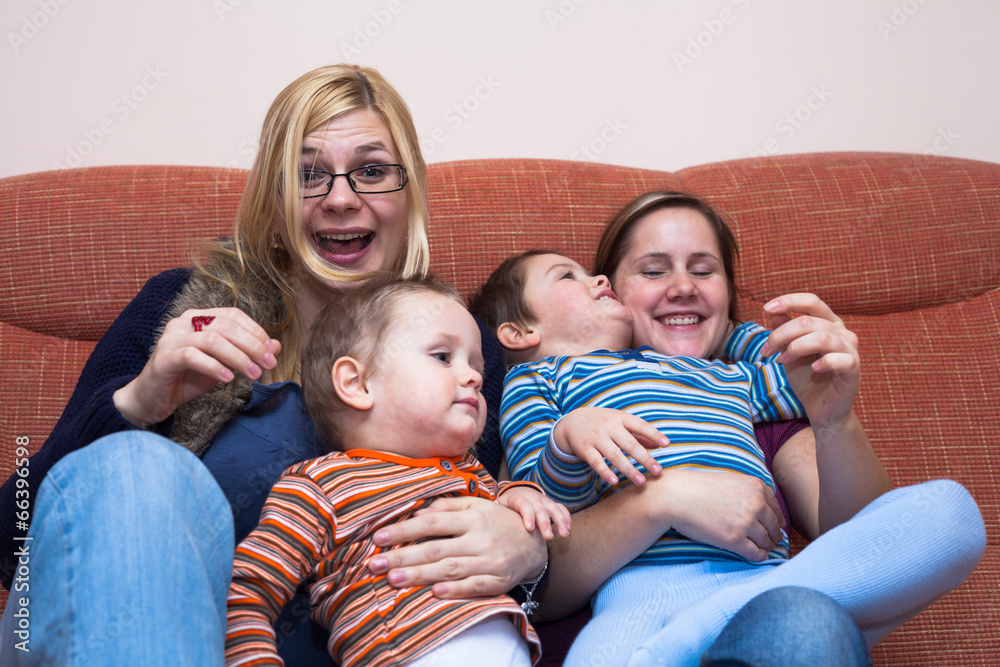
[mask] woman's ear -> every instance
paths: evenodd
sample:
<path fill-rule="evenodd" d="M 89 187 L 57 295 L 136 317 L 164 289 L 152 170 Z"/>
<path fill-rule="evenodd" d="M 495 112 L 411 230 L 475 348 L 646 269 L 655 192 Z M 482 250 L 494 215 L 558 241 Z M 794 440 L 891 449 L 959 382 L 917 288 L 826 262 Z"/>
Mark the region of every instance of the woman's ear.
<path fill-rule="evenodd" d="M 372 408 L 374 401 L 374 397 L 367 387 L 364 364 L 354 358 L 345 356 L 339 358 L 334 362 L 331 372 L 333 386 L 338 396 L 347 406 L 359 410 L 366 411 Z"/>
<path fill-rule="evenodd" d="M 511 322 L 505 322 L 497 328 L 497 337 L 501 345 L 507 350 L 518 351 L 528 350 L 537 347 L 541 342 L 541 335 L 539 331 L 528 326 L 524 326 Z"/>

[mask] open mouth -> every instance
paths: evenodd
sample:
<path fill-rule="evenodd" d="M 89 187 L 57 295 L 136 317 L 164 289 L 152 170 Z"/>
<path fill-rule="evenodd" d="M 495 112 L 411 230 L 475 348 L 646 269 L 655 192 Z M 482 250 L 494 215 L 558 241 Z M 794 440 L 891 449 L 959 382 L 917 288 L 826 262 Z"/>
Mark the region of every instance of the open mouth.
<path fill-rule="evenodd" d="M 616 302 L 620 301 L 617 296 L 612 290 L 606 290 L 598 296 L 596 300 L 599 301 L 611 300 Z"/>
<path fill-rule="evenodd" d="M 369 246 L 372 242 L 375 236 L 374 232 L 357 232 L 353 233 L 331 234 L 317 234 L 315 237 L 320 248 L 335 255 L 349 255 L 360 251 Z"/>
<path fill-rule="evenodd" d="M 703 320 L 702 317 L 694 315 L 687 315 L 683 316 L 668 316 L 657 318 L 658 321 L 663 324 L 669 326 L 676 326 L 693 325 L 697 324 Z"/>

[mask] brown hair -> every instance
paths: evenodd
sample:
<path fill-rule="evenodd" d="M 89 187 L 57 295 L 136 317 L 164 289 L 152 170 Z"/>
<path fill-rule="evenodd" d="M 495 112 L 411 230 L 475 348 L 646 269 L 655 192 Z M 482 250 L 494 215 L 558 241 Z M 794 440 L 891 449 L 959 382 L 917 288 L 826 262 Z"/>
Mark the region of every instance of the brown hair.
<path fill-rule="evenodd" d="M 339 448 L 339 431 L 337 425 L 337 413 L 346 408 L 334 389 L 331 374 L 334 362 L 341 357 L 350 356 L 361 362 L 368 377 L 380 371 L 392 355 L 385 345 L 395 319 L 396 308 L 406 297 L 419 294 L 438 294 L 452 299 L 466 307 L 456 289 L 432 277 L 404 279 L 388 274 L 379 274 L 362 285 L 343 292 L 322 310 L 310 328 L 303 345 L 301 380 L 303 402 L 314 423 L 325 448 L 331 451 Z"/>
<path fill-rule="evenodd" d="M 405 278 L 424 276 L 430 263 L 426 230 L 428 211 L 426 167 L 410 112 L 399 94 L 375 69 L 343 64 L 317 68 L 296 79 L 277 96 L 265 116 L 258 151 L 246 184 L 234 226 L 233 240 L 215 244 L 209 251 L 209 263 L 222 264 L 223 269 L 199 270 L 229 287 L 235 302 L 283 344 L 283 352 L 273 373 L 276 380 L 297 379 L 299 354 L 304 336 L 304 323 L 299 321 L 291 277 L 291 258 L 284 248 L 275 248 L 272 224 L 280 218 L 286 221 L 290 242 L 308 269 L 318 276 L 339 281 L 363 280 L 371 274 L 352 274 L 332 268 L 317 255 L 302 232 L 298 175 L 303 137 L 323 128 L 332 118 L 357 109 L 369 109 L 379 116 L 389 129 L 408 176 L 407 192 L 409 215 L 406 239 L 392 271 Z M 274 300 L 279 300 L 277 321 L 263 321 L 263 312 L 275 312 Z M 262 296 L 247 298 L 240 295 L 249 293 Z M 256 302 L 262 302 L 261 313 L 257 313 Z"/>
<path fill-rule="evenodd" d="M 491 274 L 470 300 L 470 311 L 477 317 L 496 335 L 498 329 L 502 324 L 509 322 L 523 326 L 529 325 L 536 321 L 533 313 L 524 298 L 525 276 L 524 263 L 531 257 L 550 254 L 562 254 L 549 250 L 537 249 L 527 251 L 504 260 Z"/>
<path fill-rule="evenodd" d="M 667 190 L 661 190 L 641 195 L 621 209 L 606 226 L 598 245 L 594 266 L 594 275 L 603 274 L 614 283 L 614 276 L 623 258 L 631 248 L 634 231 L 639 221 L 653 211 L 666 208 L 685 208 L 695 210 L 705 217 L 713 231 L 719 244 L 729 293 L 729 307 L 728 316 L 731 322 L 737 322 L 737 298 L 738 290 L 734 279 L 736 261 L 738 257 L 738 247 L 734 234 L 724 218 L 724 213 L 702 198 L 690 194 Z"/>

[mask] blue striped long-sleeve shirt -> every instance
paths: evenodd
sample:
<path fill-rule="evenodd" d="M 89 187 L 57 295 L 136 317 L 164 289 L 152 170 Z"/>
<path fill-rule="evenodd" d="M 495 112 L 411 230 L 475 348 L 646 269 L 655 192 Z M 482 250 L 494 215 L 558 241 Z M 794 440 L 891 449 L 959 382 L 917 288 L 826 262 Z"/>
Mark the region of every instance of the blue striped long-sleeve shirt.
<path fill-rule="evenodd" d="M 788 384 L 783 368 L 773 361 L 755 361 L 769 332 L 751 323 L 736 328 L 726 350 L 755 362 L 738 361 L 734 364 L 660 354 L 649 348 L 612 352 L 602 350 L 575 357 L 553 357 L 514 367 L 506 378 L 501 410 L 501 434 L 513 480 L 537 481 L 551 497 L 575 511 L 590 505 L 631 482 L 618 473 L 619 481 L 613 487 L 596 475 L 586 462 L 557 450 L 552 435 L 558 419 L 581 406 L 619 409 L 645 419 L 669 438 L 670 446 L 650 451 L 663 468 L 687 468 L 736 472 L 758 477 L 773 489 L 775 485 L 753 433 L 753 422 L 802 418 L 806 413 Z M 675 531 L 670 531 L 634 562 L 690 562 L 702 560 L 739 559 L 734 553 L 692 541 Z M 788 536 L 771 553 L 771 559 L 788 558 Z"/>

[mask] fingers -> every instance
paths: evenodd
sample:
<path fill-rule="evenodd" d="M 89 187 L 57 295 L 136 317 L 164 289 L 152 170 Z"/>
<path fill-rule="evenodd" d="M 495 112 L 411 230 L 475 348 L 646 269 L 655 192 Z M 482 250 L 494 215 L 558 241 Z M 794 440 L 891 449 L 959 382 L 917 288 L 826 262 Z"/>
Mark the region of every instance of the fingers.
<path fill-rule="evenodd" d="M 276 366 L 275 353 L 280 352 L 280 344 L 263 334 L 267 342 L 263 343 L 252 335 L 251 329 L 264 331 L 240 310 L 231 308 L 189 312 L 168 322 L 153 351 L 139 375 L 114 395 L 115 405 L 124 418 L 136 425 L 145 427 L 162 421 L 174 413 L 177 407 L 205 393 L 218 383 L 233 381 L 235 372 L 240 372 L 255 380 L 263 374 L 261 368 L 246 352 L 253 354 L 266 369 Z M 200 318 L 201 331 L 196 331 L 192 320 L 195 316 Z M 227 336 L 239 341 L 247 351 L 232 344 Z"/>
<path fill-rule="evenodd" d="M 761 495 L 764 501 L 755 512 L 745 530 L 745 538 L 737 544 L 737 553 L 750 560 L 760 561 L 769 557 L 769 552 L 784 540 L 782 529 L 785 523 L 780 507 L 772 490 L 760 479 Z"/>
<path fill-rule="evenodd" d="M 559 536 L 564 538 L 569 536 L 571 524 L 571 516 L 567 508 L 540 495 L 540 502 L 536 508 L 536 521 L 541 535 L 547 540 L 554 539 L 555 534 L 552 530 L 553 524 Z"/>
<path fill-rule="evenodd" d="M 618 484 L 619 479 L 607 464 L 609 463 L 619 470 L 624 476 L 639 484 L 643 483 L 636 479 L 641 476 L 622 453 L 620 449 L 613 447 L 606 447 L 606 453 L 599 448 L 590 449 L 581 457 L 594 471 L 599 477 L 612 486 Z"/>
<path fill-rule="evenodd" d="M 657 460 L 646 450 L 669 446 L 669 439 L 655 427 L 639 417 L 626 413 L 624 413 L 623 424 L 631 436 L 623 438 L 622 449 L 627 452 L 652 475 L 657 476 L 662 473 L 662 468 Z M 640 484 L 645 481 L 644 479 L 635 483 Z"/>
<path fill-rule="evenodd" d="M 466 509 L 469 505 L 459 506 L 462 499 L 452 498 L 433 502 L 431 507 L 437 511 L 422 513 L 412 518 L 382 527 L 373 534 L 373 540 L 376 545 L 382 547 L 394 546 L 434 537 L 443 537 L 461 534 L 468 529 L 471 516 L 463 514 L 459 510 Z M 392 551 L 393 555 L 404 551 L 404 555 L 413 554 L 415 550 L 405 551 L 405 549 Z M 393 567 L 405 566 L 407 562 L 397 562 Z M 460 501 L 448 503 L 442 501 Z M 414 559 L 408 562 L 419 562 Z"/>
<path fill-rule="evenodd" d="M 551 531 L 554 524 L 561 537 L 569 537 L 570 516 L 569 511 L 564 506 L 552 501 L 543 494 L 526 486 L 510 490 L 501 496 L 497 502 L 521 515 L 521 519 L 525 530 L 530 531 L 534 530 L 537 524 L 539 534 L 547 540 L 555 539 L 555 533 Z"/>
<path fill-rule="evenodd" d="M 759 521 L 756 535 L 751 538 L 757 546 L 766 551 L 770 551 L 783 541 L 784 537 L 782 530 L 785 526 L 785 520 L 776 496 L 769 486 L 762 481 L 763 495 L 766 504 L 758 514 Z"/>
<path fill-rule="evenodd" d="M 811 330 L 823 326 L 818 323 L 823 322 L 845 330 L 842 321 L 830 307 L 816 295 L 809 293 L 792 293 L 777 297 L 764 305 L 763 309 L 771 315 L 771 328 L 777 331 L 786 327 L 792 323 L 796 323 L 797 330 L 802 331 L 807 325 Z M 791 332 L 786 330 L 783 335 L 769 338 L 765 352 L 765 356 L 781 349 L 788 343 Z M 794 314 L 802 315 L 807 317 L 793 317 Z"/>
<path fill-rule="evenodd" d="M 782 528 L 784 520 L 781 512 L 779 508 L 776 512 L 767 512 L 761 517 L 754 534 L 751 538 L 758 546 L 766 550 L 771 550 L 784 539 Z"/>
<path fill-rule="evenodd" d="M 396 524 L 380 528 L 372 537 L 377 546 L 387 546 L 397 541 L 423 540 L 382 551 L 368 561 L 368 569 L 375 574 L 385 573 L 392 586 L 432 585 L 437 597 L 469 597 L 501 594 L 523 579 L 525 571 L 540 569 L 544 561 L 544 543 L 539 532 L 525 532 L 519 515 L 490 500 L 466 497 L 457 499 L 464 507 L 442 502 L 432 511 Z"/>
<path fill-rule="evenodd" d="M 215 382 L 232 380 L 233 376 L 231 372 L 216 359 L 197 348 L 183 345 L 179 346 L 163 337 L 157 345 L 150 359 L 158 375 L 162 374 L 171 378 L 187 371 L 191 371 L 212 378 Z"/>
<path fill-rule="evenodd" d="M 780 542 L 782 538 L 781 529 L 786 528 L 786 522 L 779 503 L 775 494 L 765 483 L 764 499 L 771 511 L 770 516 L 775 517 L 775 526 L 772 527 L 765 524 L 772 538 L 776 542 Z"/>
<path fill-rule="evenodd" d="M 399 549 L 376 556 L 369 560 L 368 569 L 374 574 L 381 574 L 385 573 L 390 584 L 396 588 L 433 585 L 436 597 L 473 597 L 485 595 L 497 595 L 505 592 L 501 578 L 486 574 L 479 574 L 488 570 L 488 560 L 482 557 L 460 557 L 446 556 L 428 563 L 398 567 L 392 564 L 391 554 L 395 554 Z M 429 550 L 430 557 L 439 555 L 439 551 Z M 425 545 L 413 545 L 404 549 L 416 548 Z"/>
<path fill-rule="evenodd" d="M 857 349 L 846 342 L 841 338 L 825 333 L 811 333 L 792 341 L 782 353 L 780 359 L 783 364 L 790 365 L 800 361 L 807 361 L 815 372 L 837 372 L 845 374 L 857 374 L 860 370 L 860 356 Z"/>
<path fill-rule="evenodd" d="M 767 560 L 770 556 L 769 549 L 758 546 L 754 541 L 747 539 L 742 548 L 741 548 L 736 551 L 742 557 L 750 561 L 759 562 Z"/>
<path fill-rule="evenodd" d="M 611 485 L 617 485 L 619 481 L 618 476 L 607 466 L 608 462 L 625 477 L 637 485 L 645 484 L 645 476 L 632 464 L 629 455 L 656 475 L 660 474 L 662 469 L 645 447 L 641 446 L 626 430 L 611 434 L 610 441 L 603 441 L 597 444 L 583 452 L 581 458 L 589 464 L 599 476 Z"/>
<path fill-rule="evenodd" d="M 830 334 L 829 344 L 823 351 L 841 351 L 837 346 L 841 344 L 856 350 L 858 343 L 857 336 L 845 327 L 843 320 L 823 301 L 816 295 L 808 293 L 794 293 L 780 296 L 764 305 L 764 310 L 771 314 L 773 331 L 764 350 L 765 356 L 777 351 L 782 351 L 794 341 L 813 332 L 825 332 Z M 792 318 L 793 313 L 801 316 Z"/>
<path fill-rule="evenodd" d="M 534 530 L 537 524 L 539 534 L 547 540 L 555 539 L 556 534 L 551 530 L 554 523 L 561 537 L 569 537 L 568 519 L 560 523 L 554 504 L 547 506 L 541 503 L 537 505 L 526 501 L 521 508 L 516 508 L 524 523 L 525 530 Z M 539 493 L 540 498 L 545 499 Z"/>
<path fill-rule="evenodd" d="M 764 310 L 774 315 L 788 315 L 795 313 L 810 315 L 831 321 L 836 321 L 840 319 L 828 305 L 815 294 L 807 293 L 791 293 L 774 298 L 763 306 Z"/>
<path fill-rule="evenodd" d="M 669 439 L 655 427 L 643 419 L 632 414 L 622 412 L 623 417 L 622 422 L 624 426 L 636 439 L 643 447 L 653 449 L 651 448 L 665 447 L 669 445 Z"/>
<path fill-rule="evenodd" d="M 645 483 L 645 476 L 630 462 L 629 455 L 654 475 L 660 475 L 662 468 L 647 450 L 668 445 L 670 441 L 654 427 L 638 417 L 618 410 L 601 408 L 579 408 L 562 417 L 556 425 L 553 436 L 557 447 L 565 453 L 574 455 L 586 463 L 608 484 L 615 485 L 620 481 L 609 465 L 620 471 L 621 475 L 639 485 Z"/>
<path fill-rule="evenodd" d="M 845 354 L 826 354 L 811 364 L 812 371 L 819 373 L 827 373 L 852 374 L 857 373 L 860 365 L 857 355 Z"/>
<path fill-rule="evenodd" d="M 440 599 L 461 599 L 478 597 L 502 595 L 506 593 L 501 579 L 487 575 L 478 575 L 453 581 L 446 581 L 433 584 L 432 591 L 434 596 Z"/>
<path fill-rule="evenodd" d="M 532 503 L 523 499 L 513 499 L 508 508 L 518 512 L 522 518 L 522 522 L 526 530 L 533 531 L 536 523 L 536 509 Z M 540 534 L 547 539 L 551 539 L 551 527 L 546 516 L 541 516 L 538 521 Z"/>
<path fill-rule="evenodd" d="M 783 535 L 777 527 L 777 523 L 772 516 L 769 521 L 762 517 L 762 522 L 758 522 L 749 527 L 745 538 L 737 548 L 737 553 L 748 560 L 759 561 L 768 559 L 771 553 L 783 539 Z M 772 524 L 771 529 L 767 527 L 763 521 Z"/>
<path fill-rule="evenodd" d="M 258 379 L 265 369 L 269 370 L 277 365 L 276 357 L 281 347 L 278 341 L 270 338 L 267 332 L 242 311 L 236 308 L 220 308 L 204 310 L 189 310 L 166 325 L 163 336 L 157 346 L 165 351 L 172 349 L 185 351 L 170 361 L 222 381 L 232 380 L 231 372 L 239 372 L 252 379 Z M 200 330 L 196 330 L 192 320 L 195 316 L 203 319 Z"/>
<path fill-rule="evenodd" d="M 858 337 L 840 322 L 834 322 L 810 316 L 801 316 L 775 328 L 768 338 L 764 354 L 768 355 L 774 352 L 791 355 L 796 359 L 812 354 L 824 354 L 830 352 L 857 352 Z M 784 355 L 781 361 L 786 361 Z"/>
<path fill-rule="evenodd" d="M 462 540 L 457 538 L 429 540 L 417 544 L 413 544 L 382 552 L 368 560 L 368 569 L 374 574 L 387 573 L 388 580 L 394 586 L 430 585 L 439 582 L 463 578 L 486 570 L 484 565 L 475 565 L 482 557 L 464 555 L 460 544 L 455 545 Z"/>
<path fill-rule="evenodd" d="M 529 486 L 522 485 L 508 489 L 499 496 L 498 503 L 520 514 L 525 529 L 532 532 L 537 524 L 541 536 L 547 540 L 554 539 L 555 534 L 551 528 L 554 524 L 561 537 L 568 537 L 570 524 L 570 513 L 566 507 L 553 501 L 538 490 Z"/>
<path fill-rule="evenodd" d="M 556 526 L 559 536 L 565 538 L 569 536 L 572 523 L 572 519 L 570 511 L 563 505 L 556 503 L 551 503 L 552 507 L 548 510 L 551 519 Z"/>
<path fill-rule="evenodd" d="M 626 433 L 616 437 L 614 444 L 618 446 L 614 449 L 615 457 L 609 460 L 621 473 L 637 485 L 645 484 L 645 475 L 632 464 L 633 459 L 655 475 L 661 474 L 662 469 L 646 448 L 642 446 L 630 434 Z"/>

